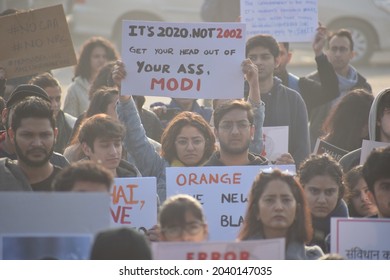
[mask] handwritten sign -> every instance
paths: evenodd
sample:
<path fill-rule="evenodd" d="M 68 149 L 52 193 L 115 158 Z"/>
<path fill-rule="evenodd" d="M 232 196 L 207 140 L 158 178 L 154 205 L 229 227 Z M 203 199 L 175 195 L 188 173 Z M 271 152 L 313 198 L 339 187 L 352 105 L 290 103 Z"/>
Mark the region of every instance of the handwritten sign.
<path fill-rule="evenodd" d="M 367 140 L 363 140 L 362 145 L 360 161 L 360 164 L 363 165 L 367 159 L 367 158 L 369 155 L 375 148 L 386 147 L 390 145 L 390 143 L 373 141 Z"/>
<path fill-rule="evenodd" d="M 44 72 L 46 71 L 76 64 L 77 60 L 62 5 L 58 5 L 16 14 L 0 17 L 0 50 L 0 67 L 3 67 L 6 71 L 8 78 L 19 77 Z"/>
<path fill-rule="evenodd" d="M 122 58 L 126 65 L 127 77 L 122 82 L 122 93 L 130 94 L 173 97 L 180 98 L 207 98 L 230 99 L 243 97 L 243 74 L 240 66 L 245 56 L 245 24 L 239 23 L 177 23 L 155 22 L 123 21 L 122 32 Z"/>
<path fill-rule="evenodd" d="M 115 178 L 114 184 L 111 189 L 111 205 L 110 209 L 111 217 L 111 227 L 121 227 L 125 226 L 135 228 L 139 231 L 144 232 L 148 229 L 157 224 L 157 206 L 156 183 L 156 177 L 138 177 L 136 178 Z"/>
<path fill-rule="evenodd" d="M 326 153 L 331 156 L 337 161 L 339 161 L 342 157 L 348 153 L 348 151 L 340 148 L 329 143 L 325 141 L 318 138 L 317 139 L 314 150 L 314 154 L 318 154 L 318 155 Z"/>
<path fill-rule="evenodd" d="M 258 34 L 271 34 L 278 42 L 308 42 L 313 40 L 318 24 L 318 11 L 317 0 L 266 0 L 262 1 L 254 0 L 241 0 L 241 14 L 242 22 L 247 23 L 247 37 Z"/>
<path fill-rule="evenodd" d="M 274 161 L 280 156 L 285 153 L 288 153 L 288 148 L 289 126 L 279 126 L 277 127 L 263 127 L 263 148 L 262 155 L 272 161 Z"/>
<path fill-rule="evenodd" d="M 274 166 L 232 166 L 198 167 L 187 168 L 179 167 L 170 167 L 166 169 L 167 179 L 167 196 L 183 193 L 191 195 L 200 201 L 203 207 L 209 229 L 209 241 L 230 241 L 236 239 L 244 218 L 247 205 L 247 196 L 254 180 L 257 174 L 262 171 L 269 172 L 275 168 L 295 174 L 295 165 L 276 165 Z"/>
<path fill-rule="evenodd" d="M 390 219 L 360 218 L 347 219 L 343 218 L 331 218 L 331 252 L 339 254 L 347 259 L 354 260 L 390 260 L 390 241 L 389 237 L 390 229 Z"/>
<path fill-rule="evenodd" d="M 202 242 L 198 243 L 188 242 L 156 242 L 152 243 L 153 256 L 155 260 L 281 260 L 285 258 L 285 239 L 270 239 L 250 241 L 234 242 Z"/>
<path fill-rule="evenodd" d="M 110 198 L 107 193 L 81 193 L 71 192 L 67 193 L 23 192 L 1 192 L 0 197 L 0 258 L 15 259 L 37 259 L 47 257 L 53 257 L 61 259 L 83 259 L 88 256 L 94 235 L 99 232 L 109 227 L 110 219 L 109 212 Z M 27 252 L 23 248 L 30 245 L 31 250 Z M 69 251 L 70 247 L 77 250 Z M 52 245 L 59 243 L 59 247 Z M 16 248 L 21 249 L 16 252 Z"/>

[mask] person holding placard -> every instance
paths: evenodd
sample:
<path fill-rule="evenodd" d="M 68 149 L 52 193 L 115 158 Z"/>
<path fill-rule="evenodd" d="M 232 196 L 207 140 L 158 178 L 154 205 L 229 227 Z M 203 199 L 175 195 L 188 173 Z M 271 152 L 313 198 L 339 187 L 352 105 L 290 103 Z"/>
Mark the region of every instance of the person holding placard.
<path fill-rule="evenodd" d="M 344 175 L 344 179 L 345 184 L 349 191 L 348 202 L 347 201 L 349 212 L 350 217 L 369 217 L 377 215 L 378 211 L 376 204 L 373 200 L 368 188 L 367 184 L 364 180 L 362 170 L 364 166 L 360 165 L 355 167 L 349 171 Z"/>
<path fill-rule="evenodd" d="M 250 59 L 257 67 L 258 71 L 258 82 L 261 94 L 261 99 L 265 104 L 266 108 L 265 113 L 264 126 L 289 126 L 289 134 L 288 145 L 289 157 L 279 158 L 280 164 L 292 164 L 294 161 L 297 167 L 303 160 L 309 156 L 310 148 L 308 125 L 308 117 L 305 103 L 299 93 L 282 85 L 280 79 L 274 76 L 274 71 L 280 63 L 279 48 L 277 41 L 270 35 L 259 34 L 252 37 L 247 40 L 246 47 L 246 57 Z M 247 96 L 247 87 L 244 94 Z"/>
<path fill-rule="evenodd" d="M 163 133 L 161 141 L 162 146 L 161 157 L 155 150 L 147 140 L 146 135 L 140 120 L 133 98 L 129 96 L 125 96 L 121 95 L 117 110 L 120 121 L 125 124 L 126 128 L 125 146 L 128 151 L 134 157 L 137 166 L 140 170 L 143 176 L 153 176 L 157 178 L 157 188 L 160 201 L 164 201 L 166 197 L 166 179 L 165 168 L 169 166 L 199 166 L 204 165 L 216 149 L 214 134 L 209 124 L 200 115 L 190 112 L 182 112 L 173 119 Z M 252 102 L 256 105 L 253 122 L 257 128 L 255 132 L 258 137 L 254 137 L 256 147 L 261 145 L 262 126 L 264 114 L 264 105 L 261 101 L 260 97 L 259 86 L 251 88 L 250 95 Z M 125 65 L 119 61 L 113 71 L 113 78 L 119 88 L 121 80 L 126 76 Z M 257 67 L 247 59 L 242 67 L 244 73 L 250 77 L 256 77 Z"/>
<path fill-rule="evenodd" d="M 318 71 L 320 82 L 306 77 L 298 77 L 287 71 L 286 67 L 289 63 L 292 57 L 292 53 L 290 49 L 290 44 L 287 42 L 279 42 L 280 56 L 280 63 L 274 72 L 275 76 L 281 79 L 283 84 L 284 85 L 298 92 L 302 97 L 305 102 L 309 117 L 313 108 L 326 103 L 336 98 L 340 95 L 337 76 L 335 71 L 332 65 L 323 51 L 325 45 L 327 40 L 327 29 L 320 25 L 317 30 L 312 46 L 315 55 L 315 59 Z"/>
<path fill-rule="evenodd" d="M 368 120 L 368 129 L 369 139 L 372 141 L 376 141 L 386 143 L 390 143 L 390 88 L 386 88 L 380 92 L 376 95 L 370 109 Z M 362 149 L 360 148 L 350 152 L 344 156 L 340 159 L 340 163 L 342 166 L 344 172 L 347 172 L 355 166 L 359 165 L 360 161 L 361 153 Z"/>
<path fill-rule="evenodd" d="M 350 63 L 354 56 L 354 44 L 351 31 L 345 29 L 341 29 L 328 35 L 328 49 L 326 53 L 330 63 L 331 63 L 337 75 L 340 94 L 340 96 L 332 101 L 317 107 L 313 109 L 309 117 L 310 119 L 310 136 L 312 146 L 314 145 L 316 140 L 321 134 L 321 129 L 324 121 L 330 111 L 339 100 L 342 97 L 350 91 L 354 89 L 361 88 L 365 89 L 371 93 L 372 89 L 370 85 L 367 81 Z M 310 79 L 320 81 L 318 72 L 317 71 L 306 76 Z"/>
<path fill-rule="evenodd" d="M 202 207 L 199 201 L 189 195 L 183 194 L 179 194 L 168 198 L 161 206 L 158 219 L 159 223 L 159 241 L 171 241 L 199 242 L 206 241 L 208 236 L 208 228 L 203 211 Z"/>
<path fill-rule="evenodd" d="M 309 259 L 317 259 L 324 255 L 321 248 L 317 246 L 306 246 L 305 244 L 311 240 L 313 230 L 311 226 L 310 215 L 307 201 L 302 188 L 298 181 L 291 175 L 285 174 L 278 170 L 275 170 L 270 173 L 263 172 L 256 177 L 249 194 L 247 208 L 244 219 L 244 223 L 239 232 L 238 240 L 252 240 L 261 239 L 286 238 L 286 259 L 304 260 Z"/>
<path fill-rule="evenodd" d="M 332 217 L 349 217 L 348 209 L 346 204 L 343 199 L 345 191 L 345 187 L 343 181 L 343 173 L 341 167 L 334 158 L 327 154 L 313 155 L 302 163 L 298 171 L 298 175 L 300 182 L 304 189 L 304 191 L 311 213 L 314 232 L 313 238 L 311 244 L 319 245 L 325 253 L 329 252 L 328 236 L 330 233 L 330 223 Z"/>
<path fill-rule="evenodd" d="M 119 55 L 111 42 L 104 38 L 100 37 L 93 37 L 85 41 L 83 44 L 79 59 L 75 69 L 75 75 L 71 84 L 69 87 L 64 103 L 64 112 L 65 112 L 75 117 L 79 117 L 88 107 L 89 101 L 89 97 L 88 93 L 92 82 L 95 78 L 99 70 L 106 62 L 115 60 L 119 58 Z"/>
<path fill-rule="evenodd" d="M 15 147 L 17 158 L 17 162 L 6 158 L 0 159 L 0 190 L 5 191 L 52 191 L 51 184 L 57 174 L 60 172 L 61 168 L 50 163 L 50 158 L 53 153 L 55 140 L 57 134 L 57 130 L 53 113 L 50 102 L 42 98 L 36 96 L 33 96 L 22 99 L 15 107 L 12 116 L 11 127 L 9 130 L 9 137 Z M 29 85 L 28 87 L 33 88 L 37 86 Z"/>
<path fill-rule="evenodd" d="M 363 167 L 363 176 L 372 195 L 377 205 L 378 211 L 378 218 L 390 218 L 390 172 L 389 174 L 390 166 L 390 146 L 385 148 L 380 148 L 373 150 L 367 159 Z"/>

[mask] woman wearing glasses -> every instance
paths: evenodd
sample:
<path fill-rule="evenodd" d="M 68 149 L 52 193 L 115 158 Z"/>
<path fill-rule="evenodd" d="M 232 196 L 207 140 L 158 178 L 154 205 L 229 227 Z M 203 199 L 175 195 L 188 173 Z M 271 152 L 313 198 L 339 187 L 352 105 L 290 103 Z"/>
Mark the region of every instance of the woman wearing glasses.
<path fill-rule="evenodd" d="M 248 205 L 244 219 L 244 223 L 239 233 L 238 240 L 245 240 L 267 239 L 278 238 L 285 238 L 286 242 L 286 259 L 297 259 L 301 260 L 308 259 L 319 259 L 323 254 L 322 250 L 317 246 L 306 246 L 305 244 L 311 240 L 313 230 L 312 230 L 309 210 L 302 187 L 292 175 L 288 175 L 283 173 L 278 170 L 275 170 L 270 173 L 262 173 L 258 175 L 253 184 L 248 199 Z"/>
<path fill-rule="evenodd" d="M 142 125 L 132 97 L 122 95 L 119 99 L 120 101 L 117 107 L 118 116 L 120 121 L 126 126 L 126 136 L 124 140 L 125 146 L 127 150 L 134 158 L 137 166 L 143 176 L 152 176 L 157 178 L 157 190 L 161 203 L 166 199 L 166 179 L 165 168 L 171 166 L 201 166 L 207 161 L 216 149 L 214 134 L 210 126 L 200 115 L 190 112 L 183 112 L 177 115 L 169 124 L 165 129 L 161 139 L 161 155 L 159 155 L 147 140 L 144 129 Z M 261 101 L 259 88 L 257 83 L 250 92 L 252 101 L 259 103 L 259 107 L 254 110 L 255 118 L 259 128 L 255 130 L 254 144 L 251 145 L 256 149 L 261 149 L 262 143 L 262 126 L 264 118 L 264 105 Z M 243 64 L 243 71 L 249 80 L 250 78 L 255 84 L 257 80 L 257 67 L 247 59 Z M 122 62 L 118 61 L 113 71 L 113 79 L 119 88 L 121 80 L 126 76 L 125 66 Z"/>
<path fill-rule="evenodd" d="M 208 227 L 205 220 L 202 207 L 198 200 L 189 195 L 179 194 L 168 198 L 163 204 L 160 209 L 159 216 L 160 241 L 175 241 L 198 242 L 207 240 L 208 234 Z"/>

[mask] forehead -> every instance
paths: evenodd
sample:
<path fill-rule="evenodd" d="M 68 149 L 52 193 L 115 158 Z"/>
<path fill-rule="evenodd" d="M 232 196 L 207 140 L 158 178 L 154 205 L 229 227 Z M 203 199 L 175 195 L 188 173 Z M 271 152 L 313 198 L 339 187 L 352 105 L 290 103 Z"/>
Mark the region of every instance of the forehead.
<path fill-rule="evenodd" d="M 97 182 L 85 181 L 76 181 L 73 186 L 73 187 L 72 191 L 81 192 L 108 192 L 108 189 L 106 185 L 102 183 Z"/>
<path fill-rule="evenodd" d="M 240 109 L 234 109 L 228 112 L 222 117 L 220 122 L 237 121 L 248 120 L 248 115 L 246 110 Z"/>
<path fill-rule="evenodd" d="M 20 131 L 41 132 L 50 130 L 51 131 L 53 130 L 50 122 L 49 119 L 45 118 L 24 118 L 23 120 L 22 118 L 20 125 L 16 130 Z"/>
<path fill-rule="evenodd" d="M 116 142 L 120 142 L 123 140 L 119 137 L 97 137 L 94 142 L 97 143 L 101 143 Z"/>
<path fill-rule="evenodd" d="M 269 49 L 266 48 L 262 46 L 257 46 L 248 51 L 248 56 L 253 55 L 268 55 L 266 54 L 272 55 Z"/>
<path fill-rule="evenodd" d="M 267 195 L 293 195 L 290 187 L 287 183 L 281 180 L 277 179 L 278 180 L 273 180 L 269 182 L 265 188 L 265 189 L 262 196 Z"/>
<path fill-rule="evenodd" d="M 314 187 L 320 189 L 338 188 L 338 184 L 336 182 L 331 176 L 327 175 L 319 175 L 315 176 L 310 180 L 309 179 L 308 183 L 305 185 L 309 187 Z"/>
<path fill-rule="evenodd" d="M 189 125 L 186 125 L 183 127 L 182 128 L 177 136 L 178 137 L 185 137 L 189 138 L 196 137 L 203 137 L 203 135 L 199 130 L 199 129 L 193 126 Z"/>
<path fill-rule="evenodd" d="M 104 47 L 100 46 L 95 46 L 93 49 L 91 54 L 93 55 L 100 54 L 106 54 L 106 49 Z"/>
<path fill-rule="evenodd" d="M 344 46 L 350 48 L 350 42 L 348 38 L 344 36 L 335 36 L 329 41 L 329 45 L 330 47 L 335 46 Z"/>
<path fill-rule="evenodd" d="M 43 90 L 45 90 L 49 96 L 50 97 L 62 96 L 61 95 L 61 88 L 59 87 L 47 87 Z"/>

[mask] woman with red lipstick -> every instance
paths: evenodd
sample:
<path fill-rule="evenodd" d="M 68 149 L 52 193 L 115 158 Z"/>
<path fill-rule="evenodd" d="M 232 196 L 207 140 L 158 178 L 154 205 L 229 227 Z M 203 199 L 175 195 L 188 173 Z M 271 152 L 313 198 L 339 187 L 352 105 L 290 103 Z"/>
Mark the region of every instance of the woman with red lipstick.
<path fill-rule="evenodd" d="M 322 250 L 317 246 L 306 246 L 305 243 L 311 240 L 313 231 L 311 226 L 310 213 L 304 193 L 303 189 L 297 180 L 291 175 L 284 174 L 278 170 L 275 170 L 271 173 L 262 173 L 258 175 L 253 184 L 248 199 L 248 204 L 243 226 L 239 233 L 238 240 L 249 240 L 279 238 L 286 238 L 286 259 L 319 259 L 323 254 Z"/>
<path fill-rule="evenodd" d="M 348 203 L 347 201 L 350 217 L 369 217 L 374 216 L 378 214 L 378 210 L 376 205 L 370 193 L 366 183 L 363 177 L 362 170 L 363 165 L 360 165 L 355 167 L 345 174 L 344 178 L 344 182 L 349 192 Z"/>
<path fill-rule="evenodd" d="M 329 253 L 329 245 L 326 240 L 330 232 L 330 221 L 332 217 L 349 217 L 348 210 L 346 203 L 342 199 L 344 195 L 345 189 L 343 182 L 343 174 L 342 169 L 338 162 L 330 156 L 326 154 L 320 155 L 313 155 L 305 161 L 303 162 L 298 171 L 299 178 L 300 182 L 304 189 L 305 194 L 311 213 L 314 232 L 313 239 L 310 244 L 319 245 L 325 253 Z"/>

